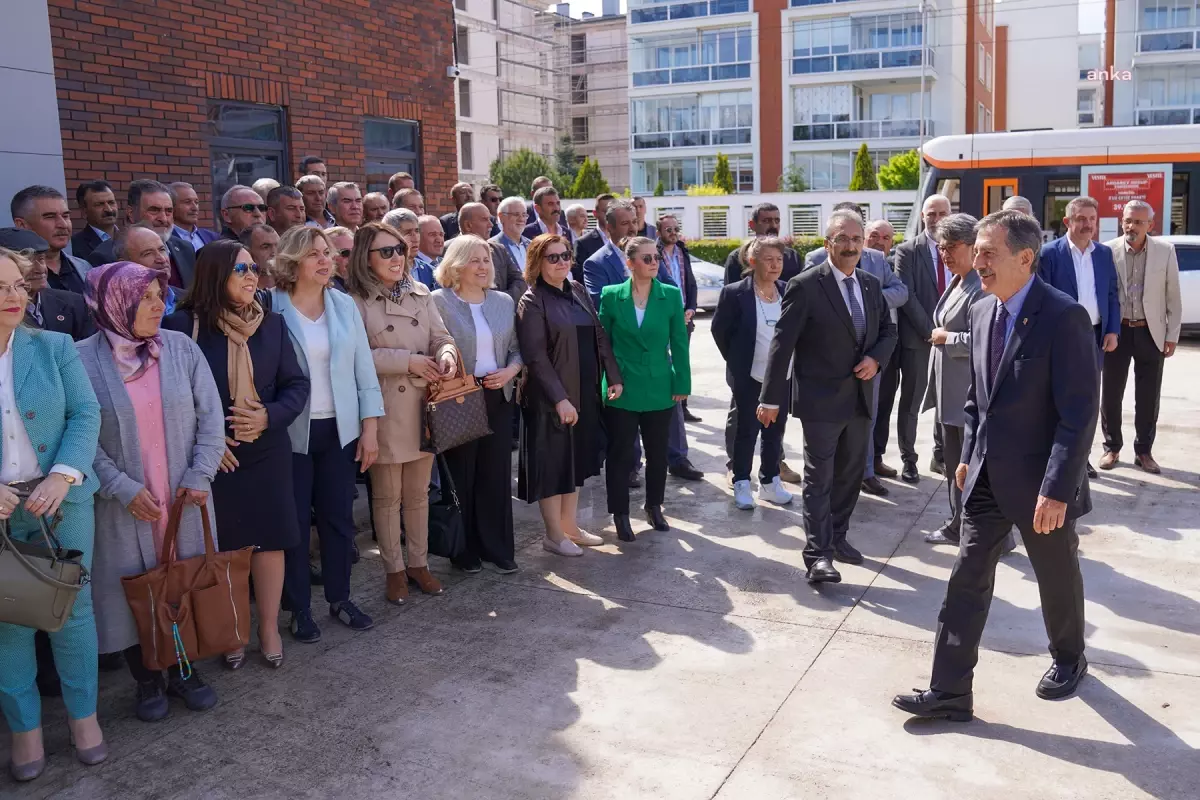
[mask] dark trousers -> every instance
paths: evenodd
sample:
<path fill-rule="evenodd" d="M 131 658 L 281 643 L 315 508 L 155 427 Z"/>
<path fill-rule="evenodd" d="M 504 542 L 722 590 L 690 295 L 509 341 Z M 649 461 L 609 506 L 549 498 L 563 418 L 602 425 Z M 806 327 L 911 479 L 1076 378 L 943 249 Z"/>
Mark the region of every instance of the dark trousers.
<path fill-rule="evenodd" d="M 905 463 L 915 463 L 917 457 L 915 445 L 918 418 L 926 387 L 930 349 L 930 345 L 920 348 L 899 348 L 900 376 L 899 405 L 897 419 L 897 437 L 902 459 Z"/>
<path fill-rule="evenodd" d="M 1165 357 L 1154 341 L 1147 327 L 1133 327 L 1123 324 L 1116 349 L 1103 355 L 1101 414 L 1101 422 L 1105 451 L 1116 452 L 1123 447 L 1122 422 L 1122 402 L 1132 360 L 1134 371 L 1135 421 L 1134 453 L 1140 455 L 1151 453 L 1155 438 Z"/>
<path fill-rule="evenodd" d="M 511 486 L 512 458 L 510 422 L 513 404 L 505 399 L 502 389 L 483 389 L 491 434 L 446 451 L 445 458 L 461 504 L 467 549 L 455 562 L 460 566 L 477 565 L 481 560 L 493 563 L 512 562 L 515 553 Z"/>
<path fill-rule="evenodd" d="M 935 405 L 934 412 L 933 439 L 933 460 L 939 463 L 945 464 L 945 456 L 944 427 L 941 423 L 940 415 Z"/>
<path fill-rule="evenodd" d="M 842 422 L 802 421 L 804 454 L 803 519 L 807 540 L 803 555 L 808 567 L 820 557 L 832 558 L 835 545 L 845 539 L 850 518 L 858 501 L 870 424 L 869 416 L 856 416 Z"/>
<path fill-rule="evenodd" d="M 607 436 L 607 454 L 606 481 L 608 510 L 610 514 L 629 514 L 629 475 L 635 465 L 635 446 L 640 431 L 646 462 L 645 480 L 646 492 L 646 507 L 661 506 L 664 502 L 667 467 L 667 446 L 672 416 L 676 413 L 676 405 L 666 409 L 647 412 L 637 412 L 606 406 L 604 413 Z"/>
<path fill-rule="evenodd" d="M 783 440 L 787 416 L 787 408 L 782 408 L 776 422 L 765 429 L 756 416 L 762 384 L 752 378 L 747 377 L 733 387 L 731 416 L 735 417 L 736 424 L 733 431 L 732 460 L 733 481 L 750 480 L 755 444 L 761 435 L 759 478 L 762 483 L 769 484 L 779 473 L 779 463 L 782 457 Z"/>
<path fill-rule="evenodd" d="M 881 460 L 886 449 L 890 433 L 890 419 L 899 383 L 899 357 L 898 347 L 879 377 L 879 387 L 874 428 L 872 432 L 873 448 L 873 456 L 875 460 Z"/>
<path fill-rule="evenodd" d="M 1013 522 L 1002 513 L 992 493 L 985 461 L 971 494 L 964 506 L 961 542 L 957 559 L 948 582 L 946 596 L 939 615 L 931 683 L 932 690 L 957 695 L 972 692 L 973 671 L 978 659 L 978 649 L 992 599 L 996 566 Z M 1070 665 L 1078 661 L 1084 650 L 1084 594 L 1077 553 L 1078 537 L 1074 520 L 1069 520 L 1060 528 L 1048 534 L 1037 534 L 1030 528 L 1019 528 L 1038 583 L 1042 613 L 1052 655 L 1056 663 Z"/>
<path fill-rule="evenodd" d="M 959 490 L 955 476 L 955 471 L 960 463 L 964 434 L 964 427 L 942 424 L 934 429 L 940 428 L 946 457 L 946 476 L 948 487 L 948 495 L 951 517 L 946 526 L 956 535 L 960 534 L 962 509 L 961 490 Z"/>
<path fill-rule="evenodd" d="M 330 604 L 350 599 L 350 581 L 354 538 L 353 499 L 357 470 L 355 456 L 357 440 L 342 447 L 339 442 L 336 419 L 330 418 L 310 421 L 308 454 L 293 453 L 293 477 L 297 514 L 301 530 L 300 543 L 285 552 L 284 607 L 295 613 L 309 610 L 311 603 L 309 560 L 310 525 L 314 515 L 320 544 L 320 554 L 325 598 Z"/>

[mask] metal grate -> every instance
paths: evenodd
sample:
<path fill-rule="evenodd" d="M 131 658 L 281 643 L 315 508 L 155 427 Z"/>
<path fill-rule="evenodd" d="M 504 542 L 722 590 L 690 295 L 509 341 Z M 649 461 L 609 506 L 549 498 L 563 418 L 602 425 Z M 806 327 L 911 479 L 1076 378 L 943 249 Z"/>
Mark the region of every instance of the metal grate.
<path fill-rule="evenodd" d="M 891 223 L 894 229 L 901 230 L 905 227 L 912 212 L 913 204 L 909 203 L 885 203 L 883 206 L 884 219 Z"/>
<path fill-rule="evenodd" d="M 728 238 L 728 207 L 700 207 L 701 225 L 701 238 Z"/>
<path fill-rule="evenodd" d="M 806 236 L 811 237 L 820 236 L 821 230 L 821 207 L 817 205 L 807 205 L 803 206 L 789 206 L 789 212 L 791 223 L 791 235 L 796 236 Z"/>

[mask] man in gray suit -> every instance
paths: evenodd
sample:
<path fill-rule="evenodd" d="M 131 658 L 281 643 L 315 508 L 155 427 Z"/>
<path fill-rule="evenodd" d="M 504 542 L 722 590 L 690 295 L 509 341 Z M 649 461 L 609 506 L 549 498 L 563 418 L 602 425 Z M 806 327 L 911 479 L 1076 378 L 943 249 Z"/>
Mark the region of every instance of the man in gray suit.
<path fill-rule="evenodd" d="M 946 269 L 938 252 L 935 238 L 939 221 L 949 215 L 951 210 L 949 198 L 935 194 L 925 200 L 921 212 L 926 231 L 912 239 L 896 247 L 896 272 L 910 290 L 908 300 L 898 311 L 900 389 L 897 431 L 903 466 L 900 478 L 909 483 L 919 482 L 915 444 L 917 422 L 921 401 L 925 393 L 931 344 L 932 316 L 938 301 L 953 277 Z"/>
<path fill-rule="evenodd" d="M 518 196 L 512 196 L 500 201 L 497 215 L 501 229 L 500 233 L 488 240 L 491 249 L 496 278 L 496 288 L 506 292 L 518 303 L 527 287 L 524 276 L 526 252 L 530 241 L 522 232 L 525 226 L 526 212 L 524 199 Z"/>

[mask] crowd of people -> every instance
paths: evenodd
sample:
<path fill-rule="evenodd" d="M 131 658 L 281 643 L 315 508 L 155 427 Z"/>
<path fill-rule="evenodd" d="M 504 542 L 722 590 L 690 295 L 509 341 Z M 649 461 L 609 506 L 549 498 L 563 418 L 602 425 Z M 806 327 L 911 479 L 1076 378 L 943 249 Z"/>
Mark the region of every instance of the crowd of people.
<path fill-rule="evenodd" d="M 121 581 L 160 565 L 170 538 L 179 559 L 204 553 L 207 514 L 221 550 L 250 549 L 260 657 L 272 669 L 285 664 L 280 616 L 295 642 L 320 640 L 310 589 L 319 577 L 331 620 L 361 632 L 374 624 L 353 598 L 354 498 L 364 481 L 390 603 L 445 591 L 429 568 L 430 484 L 457 486 L 466 541 L 452 565 L 466 574 L 516 572 L 511 478 L 516 450 L 516 497 L 540 507 L 546 552 L 574 558 L 606 539 L 578 526 L 578 489 L 603 471 L 608 510 L 619 541 L 634 542 L 630 490 L 645 485 L 643 512 L 651 530 L 666 531 L 666 478 L 704 479 L 689 458 L 686 431 L 697 287 L 679 219 L 668 214 L 648 224 L 644 200 L 600 195 L 593 229 L 540 177 L 527 199 L 460 182 L 450 190 L 457 211 L 429 216 L 411 174 L 392 175 L 385 194 L 330 180 L 323 160 L 309 156 L 293 186 L 267 179 L 230 188 L 220 197 L 221 232 L 199 228 L 199 196 L 189 183 L 132 182 L 121 221 L 113 186 L 100 179 L 80 185 L 75 198 L 86 224 L 74 233 L 68 200 L 54 188 L 32 185 L 11 198 L 14 228 L 0 230 L 0 405 L 4 448 L 0 476 L 0 515 L 17 541 L 39 537 L 38 516 L 53 519 L 62 545 L 80 551 L 91 575 L 63 628 L 50 634 L 0 622 L 0 704 L 13 737 L 11 773 L 30 781 L 45 769 L 40 694 L 63 695 L 78 760 L 98 764 L 109 752 L 96 717 L 99 664 L 127 669 L 136 686 L 134 712 L 145 722 L 164 719 L 174 697 L 194 712 L 212 708 L 218 697 L 193 665 L 150 670 Z M 754 209 L 752 238 L 730 256 L 711 332 L 726 363 L 731 400 L 725 434 L 735 507 L 753 509 L 753 452 L 760 441 L 757 499 L 778 506 L 793 502 L 782 437 L 789 414 L 803 426 L 804 561 L 813 584 L 840 581 L 834 562 L 863 563 L 846 536 L 859 493 L 887 494 L 881 476 L 917 482 L 916 417 L 925 408 L 938 415 L 934 470 L 949 475 L 949 518 L 930 542 L 987 541 L 961 552 L 941 621 L 933 690 L 896 703 L 919 714 L 969 715 L 969 676 L 983 616 L 960 611 L 984 603 L 996 557 L 1022 533 L 1064 530 L 1053 546 L 1029 547 L 1040 582 L 1059 672 L 1046 678 L 1056 696 L 1082 677 L 1082 606 L 1072 522 L 1087 506 L 1077 498 L 1097 413 L 1103 411 L 1107 470 L 1121 449 L 1120 401 L 1131 359 L 1137 371 L 1137 463 L 1149 472 L 1162 362 L 1179 338 L 1178 282 L 1173 250 L 1149 237 L 1149 205 L 1129 203 L 1120 242 L 1095 244 L 1096 202 L 1080 197 L 1067 209 L 1068 245 L 1031 245 L 1029 209 L 973 220 L 937 194 L 923 203 L 924 233 L 892 250 L 894 232 L 884 220 L 865 224 L 856 204 L 840 204 L 827 222 L 824 248 L 801 263 L 769 202 Z M 1036 377 L 1043 354 L 1056 363 L 1079 338 L 1024 330 L 1039 303 L 1068 323 L 1087 311 L 1096 358 L 1072 351 L 1071 392 L 1052 393 L 1039 432 L 1075 425 L 1058 466 L 1018 462 L 1045 451 L 996 437 L 1030 401 L 1005 406 L 994 392 L 997 359 L 1021 376 L 1011 391 L 1044 394 L 1058 379 Z M 440 472 L 423 427 L 427 392 L 461 374 L 479 382 L 489 433 L 445 451 Z M 1013 365 L 1013 347 L 971 335 L 992 308 L 1007 308 L 1004 334 L 1037 351 Z M 897 392 L 901 472 L 882 462 Z M 1036 502 L 1024 503 L 1030 477 L 1014 489 L 1010 471 L 1047 476 Z M 244 645 L 218 660 L 231 671 L 248 663 Z M 978 523 L 983 494 L 991 503 L 987 526 Z M 1102 358 L 1106 401 L 1098 403 Z M 990 396 L 978 396 L 982 367 Z"/>

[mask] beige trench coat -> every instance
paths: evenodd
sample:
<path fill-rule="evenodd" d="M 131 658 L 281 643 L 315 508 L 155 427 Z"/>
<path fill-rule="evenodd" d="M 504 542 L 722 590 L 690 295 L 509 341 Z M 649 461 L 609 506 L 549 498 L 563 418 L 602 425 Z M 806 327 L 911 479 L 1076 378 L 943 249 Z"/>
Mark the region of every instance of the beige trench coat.
<path fill-rule="evenodd" d="M 368 299 L 353 296 L 364 322 L 384 401 L 385 415 L 379 422 L 378 435 L 379 449 L 378 464 L 406 464 L 427 454 L 420 450 L 422 411 L 428 381 L 408 374 L 410 354 L 438 358 L 444 353 L 456 353 L 454 341 L 448 332 L 428 288 L 414 279 L 413 288 L 397 305 L 380 289 L 373 287 L 374 293 Z"/>

